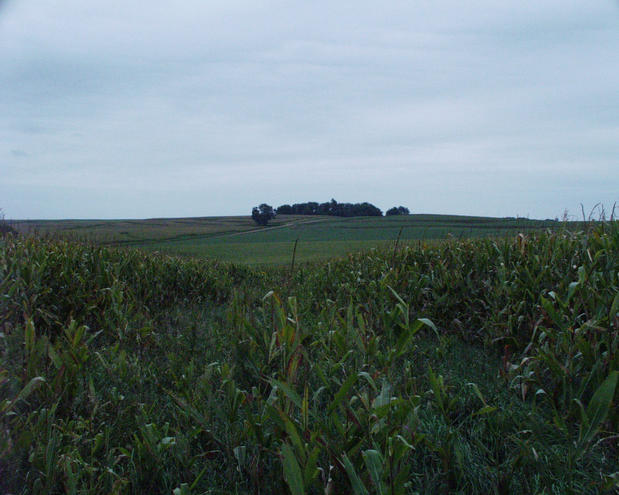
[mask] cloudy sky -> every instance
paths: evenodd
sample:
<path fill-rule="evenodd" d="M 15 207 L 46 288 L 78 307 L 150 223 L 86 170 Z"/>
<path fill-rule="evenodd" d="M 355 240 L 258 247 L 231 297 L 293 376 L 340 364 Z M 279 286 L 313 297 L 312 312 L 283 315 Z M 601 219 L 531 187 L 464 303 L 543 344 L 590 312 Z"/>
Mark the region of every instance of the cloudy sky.
<path fill-rule="evenodd" d="M 124 0 L 0 0 L 0 206 L 9 218 L 132 218 L 248 214 L 253 205 L 308 201 L 369 201 L 384 209 L 399 203 L 416 212 L 476 214 L 498 216 L 554 217 L 602 202 L 608 207 L 619 200 L 619 4 L 618 0 L 470 1 L 308 1 L 202 0 L 131 2 Z"/>

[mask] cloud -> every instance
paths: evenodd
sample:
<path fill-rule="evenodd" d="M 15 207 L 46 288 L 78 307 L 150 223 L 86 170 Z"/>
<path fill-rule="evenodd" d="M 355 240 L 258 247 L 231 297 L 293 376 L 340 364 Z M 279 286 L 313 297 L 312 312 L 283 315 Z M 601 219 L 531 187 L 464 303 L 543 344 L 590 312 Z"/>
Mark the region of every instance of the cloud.
<path fill-rule="evenodd" d="M 33 218 L 52 215 L 108 217 L 225 214 L 245 213 L 255 203 L 314 199 L 369 200 L 385 208 L 396 202 L 416 210 L 497 215 L 529 212 L 540 217 L 553 216 L 586 200 L 614 202 L 618 190 L 619 42 L 615 4 L 600 2 L 585 6 L 577 0 L 536 3 L 475 1 L 466 5 L 453 1 L 390 2 L 387 6 L 371 2 L 187 2 L 175 5 L 158 0 L 148 5 L 119 2 L 49 1 L 33 3 L 5 2 L 0 11 L 0 165 L 3 178 L 0 188 L 9 216 Z M 31 200 L 45 189 L 45 203 Z"/>

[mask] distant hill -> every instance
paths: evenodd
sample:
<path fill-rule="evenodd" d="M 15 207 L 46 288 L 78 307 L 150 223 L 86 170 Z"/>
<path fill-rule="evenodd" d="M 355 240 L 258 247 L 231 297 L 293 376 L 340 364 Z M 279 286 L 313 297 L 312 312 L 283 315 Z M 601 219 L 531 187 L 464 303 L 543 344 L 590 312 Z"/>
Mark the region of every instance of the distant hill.
<path fill-rule="evenodd" d="M 532 220 L 521 218 L 502 218 L 454 215 L 413 214 L 389 216 L 343 217 L 323 215 L 279 215 L 265 227 L 257 226 L 249 216 L 175 218 L 164 218 L 137 220 L 70 220 L 18 221 L 13 224 L 18 231 L 29 234 L 53 235 L 72 240 L 81 240 L 106 245 L 138 247 L 150 251 L 159 251 L 184 256 L 217 258 L 225 261 L 276 264 L 289 262 L 293 243 L 299 239 L 297 260 L 301 261 L 331 258 L 392 244 L 397 240 L 402 245 L 424 242 L 440 242 L 452 238 L 501 237 L 533 232 L 542 229 L 579 228 L 579 223 L 567 223 L 548 220 Z"/>

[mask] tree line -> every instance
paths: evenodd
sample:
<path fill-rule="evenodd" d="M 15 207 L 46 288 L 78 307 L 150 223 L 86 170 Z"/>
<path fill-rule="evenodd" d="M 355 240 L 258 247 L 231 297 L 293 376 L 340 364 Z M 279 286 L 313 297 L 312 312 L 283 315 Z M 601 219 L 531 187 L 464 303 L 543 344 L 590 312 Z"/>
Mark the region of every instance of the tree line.
<path fill-rule="evenodd" d="M 344 217 L 373 216 L 382 216 L 383 214 L 379 208 L 372 204 L 367 202 L 359 203 L 338 203 L 335 199 L 331 199 L 331 201 L 323 203 L 314 202 L 296 203 L 292 205 L 286 204 L 280 206 L 274 209 L 271 205 L 263 203 L 252 209 L 252 219 L 259 225 L 266 226 L 271 219 L 278 215 L 324 215 Z M 386 211 L 385 216 L 400 215 L 407 215 L 411 213 L 408 208 L 401 206 L 395 206 Z"/>
<path fill-rule="evenodd" d="M 401 206 L 395 207 L 395 206 L 386 211 L 385 215 L 387 216 L 402 215 L 409 215 L 410 211 L 407 207 Z"/>
<path fill-rule="evenodd" d="M 331 199 L 331 201 L 323 203 L 314 202 L 296 203 L 292 205 L 286 204 L 280 206 L 275 210 L 276 214 L 289 215 L 325 215 L 345 217 L 368 216 L 382 216 L 382 211 L 378 208 L 370 203 L 366 202 L 360 203 L 338 203 L 335 199 Z"/>

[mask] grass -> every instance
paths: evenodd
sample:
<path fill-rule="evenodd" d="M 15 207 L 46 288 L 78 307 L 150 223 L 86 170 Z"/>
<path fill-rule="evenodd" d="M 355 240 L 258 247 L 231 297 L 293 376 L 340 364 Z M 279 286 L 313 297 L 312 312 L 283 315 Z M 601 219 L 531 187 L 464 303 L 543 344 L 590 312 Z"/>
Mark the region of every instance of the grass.
<path fill-rule="evenodd" d="M 393 244 L 399 236 L 401 243 L 411 245 L 419 241 L 434 241 L 452 238 L 499 237 L 519 232 L 525 232 L 558 226 L 556 222 L 533 221 L 522 219 L 497 219 L 481 217 L 469 217 L 430 215 L 412 215 L 404 217 L 367 217 L 349 218 L 301 217 L 290 219 L 290 225 L 272 225 L 276 228 L 259 229 L 239 235 L 183 239 L 161 242 L 145 242 L 133 245 L 144 249 L 188 256 L 204 257 L 251 264 L 289 264 L 294 244 L 298 238 L 297 260 L 301 262 L 341 257 L 353 252 L 385 248 Z M 282 222 L 289 218 L 280 216 Z"/>
<path fill-rule="evenodd" d="M 185 240 L 195 238 L 212 237 L 250 231 L 257 227 L 250 217 L 242 217 L 208 217 L 131 220 L 42 220 L 12 221 L 11 223 L 21 234 L 54 235 L 73 240 L 87 240 L 110 245 L 137 244 L 144 242 Z M 280 225 L 283 221 L 277 221 L 273 225 Z"/>
<path fill-rule="evenodd" d="M 0 493 L 160 493 L 189 494 L 288 493 L 295 494 L 342 493 L 391 495 L 421 493 L 614 493 L 619 487 L 617 476 L 619 416 L 616 408 L 619 374 L 619 224 L 597 224 L 592 231 L 543 232 L 499 238 L 478 238 L 377 248 L 340 259 L 299 264 L 293 273 L 276 265 L 258 268 L 192 257 L 187 258 L 34 237 L 6 238 L 0 247 L 0 395 Z M 270 247 L 273 242 L 237 243 Z"/>
<path fill-rule="evenodd" d="M 279 216 L 265 228 L 258 228 L 249 217 L 227 217 L 168 219 L 96 221 L 36 221 L 16 223 L 16 228 L 23 232 L 39 232 L 62 236 L 66 238 L 93 241 L 100 244 L 138 247 L 148 251 L 156 251 L 176 255 L 218 259 L 224 261 L 252 264 L 289 264 L 295 240 L 299 240 L 297 258 L 300 262 L 322 260 L 377 248 L 384 248 L 400 237 L 402 244 L 456 238 L 498 237 L 548 228 L 566 227 L 558 222 L 524 219 L 419 214 L 406 216 L 345 218 L 318 216 Z M 578 228 L 579 223 L 572 223 L 569 228 Z"/>
<path fill-rule="evenodd" d="M 183 256 L 209 258 L 229 262 L 238 262 L 256 265 L 281 265 L 290 264 L 294 248 L 294 241 L 264 242 L 221 242 L 214 243 L 184 242 L 173 247 L 165 245 L 145 245 L 141 248 L 148 251 L 158 251 Z M 352 252 L 367 251 L 389 243 L 385 241 L 325 241 L 303 242 L 299 241 L 296 257 L 299 262 L 309 262 L 343 257 Z"/>

